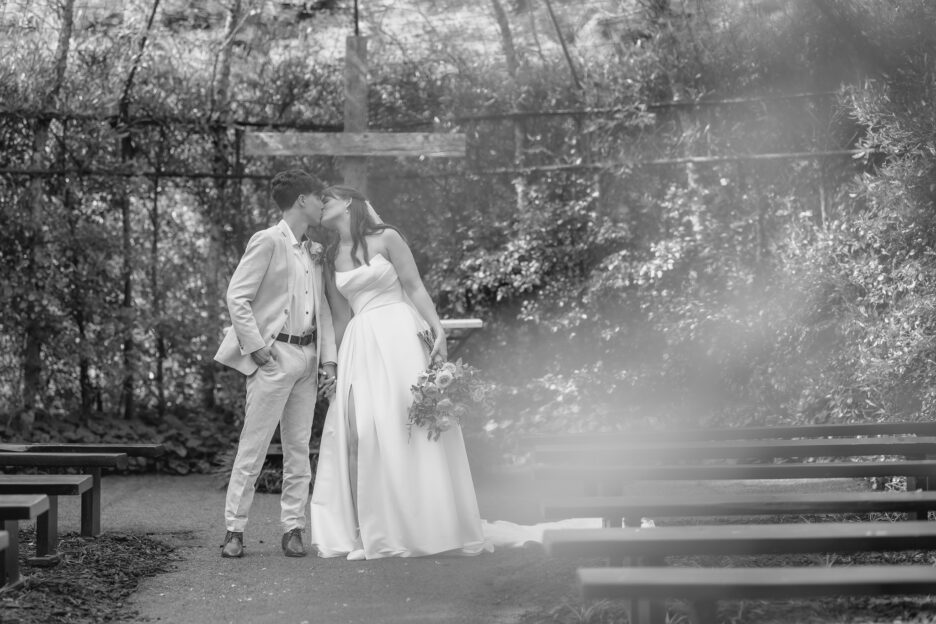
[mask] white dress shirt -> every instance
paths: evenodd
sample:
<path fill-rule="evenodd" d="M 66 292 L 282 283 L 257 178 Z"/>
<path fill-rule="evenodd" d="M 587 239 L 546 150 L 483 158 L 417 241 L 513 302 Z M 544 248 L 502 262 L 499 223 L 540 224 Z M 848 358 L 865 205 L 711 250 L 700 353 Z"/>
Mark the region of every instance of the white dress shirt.
<path fill-rule="evenodd" d="M 287 259 L 292 265 L 292 275 L 294 276 L 293 295 L 289 304 L 287 319 L 283 332 L 297 336 L 308 334 L 314 329 L 315 319 L 312 272 L 314 268 L 312 259 L 306 246 L 298 241 L 285 220 L 281 220 L 277 225 L 286 235 L 291 253 Z"/>

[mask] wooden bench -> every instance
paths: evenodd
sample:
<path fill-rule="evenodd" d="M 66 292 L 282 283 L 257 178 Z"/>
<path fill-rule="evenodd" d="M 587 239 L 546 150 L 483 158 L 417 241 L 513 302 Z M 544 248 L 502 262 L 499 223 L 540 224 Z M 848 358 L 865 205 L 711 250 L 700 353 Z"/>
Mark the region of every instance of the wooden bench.
<path fill-rule="evenodd" d="M 466 343 L 469 338 L 478 330 L 484 327 L 481 319 L 470 319 L 442 319 L 441 324 L 446 334 L 448 341 L 452 343 L 449 353 L 450 359 L 455 359 Z"/>
<path fill-rule="evenodd" d="M 101 531 L 101 481 L 103 468 L 125 469 L 128 464 L 127 453 L 85 453 L 65 452 L 61 453 L 19 452 L 0 452 L 0 466 L 32 467 L 41 468 L 58 468 L 71 467 L 84 470 L 92 476 L 92 487 L 89 495 L 89 504 L 83 504 L 81 511 L 81 535 L 87 537 L 98 536 Z"/>
<path fill-rule="evenodd" d="M 737 463 L 762 462 L 810 458 L 877 457 L 902 457 L 909 460 L 936 457 L 936 437 L 897 436 L 871 438 L 787 439 L 768 439 L 713 441 L 618 443 L 589 444 L 539 445 L 533 451 L 535 461 L 544 464 L 582 465 L 587 466 L 630 464 L 680 464 L 713 460 L 733 460 Z"/>
<path fill-rule="evenodd" d="M 8 544 L 3 553 L 3 557 L 0 561 L 0 586 L 12 587 L 20 584 L 18 535 L 19 521 L 24 520 L 39 522 L 41 516 L 47 514 L 49 509 L 49 498 L 44 495 L 5 495 L 0 497 L 0 528 L 8 534 Z"/>
<path fill-rule="evenodd" d="M 570 518 L 602 518 L 606 527 L 627 526 L 639 526 L 640 518 L 695 517 L 757 516 L 841 514 L 906 513 L 918 519 L 925 519 L 930 511 L 936 511 L 936 491 L 913 491 L 909 492 L 836 492 L 817 494 L 756 494 L 744 495 L 708 493 L 700 498 L 648 495 L 609 497 L 582 497 L 547 499 L 542 502 L 542 515 L 545 520 L 560 520 Z"/>
<path fill-rule="evenodd" d="M 882 522 L 668 527 L 648 529 L 629 528 L 553 530 L 544 532 L 544 545 L 549 555 L 561 557 L 605 557 L 614 566 L 629 564 L 639 571 L 647 569 L 642 565 L 661 566 L 666 556 L 740 556 L 758 554 L 819 553 L 833 552 L 844 553 L 936 549 L 936 523 L 924 522 L 899 523 Z M 638 599 L 631 606 L 632 621 L 656 624 L 663 622 L 665 611 L 662 605 L 652 599 L 659 599 L 652 589 L 644 593 L 635 593 L 628 597 Z M 604 592 L 612 592 L 616 583 L 609 581 L 613 576 L 596 575 L 604 580 L 597 585 L 580 580 L 585 598 L 596 598 L 595 589 L 599 585 Z M 734 568 L 700 568 L 700 576 L 721 581 L 724 572 L 734 573 Z M 675 597 L 694 599 L 704 603 L 696 611 L 714 614 L 714 600 L 703 594 L 699 597 L 680 595 Z M 903 566 L 875 566 L 879 579 L 890 578 L 896 569 L 898 575 Z M 667 587 L 669 583 L 665 574 L 660 574 L 655 586 Z M 773 568 L 766 578 L 783 574 L 784 568 Z M 579 570 L 579 577 L 591 575 L 596 576 L 589 570 Z M 834 581 L 837 575 L 829 575 L 824 582 Z M 936 587 L 936 575 L 931 569 L 933 582 Z M 722 592 L 732 591 L 730 587 L 723 587 Z"/>
<path fill-rule="evenodd" d="M 640 430 L 609 432 L 552 434 L 527 435 L 522 441 L 526 447 L 557 445 L 580 445 L 654 442 L 665 443 L 741 440 L 844 437 L 902 436 L 936 436 L 936 421 L 902 422 L 884 423 L 746 427 L 718 428 Z"/>
<path fill-rule="evenodd" d="M 582 595 L 587 599 L 635 599 L 660 600 L 678 598 L 693 601 L 695 624 L 717 624 L 716 603 L 720 600 L 764 599 L 769 600 L 836 595 L 858 596 L 936 594 L 936 575 L 932 566 L 924 565 L 902 566 L 876 566 L 758 568 L 720 568 L 716 570 L 704 568 L 648 567 L 618 568 L 584 568 L 577 573 Z M 630 624 L 656 624 L 660 620 L 654 611 L 644 608 L 637 610 Z"/>
<path fill-rule="evenodd" d="M 630 481 L 649 480 L 685 481 L 781 479 L 903 477 L 901 476 L 936 477 L 936 461 L 932 460 L 916 461 L 876 462 L 828 462 L 751 465 L 637 465 L 581 466 L 548 465 L 535 468 L 534 474 L 538 479 L 601 483 L 614 486 Z"/>
<path fill-rule="evenodd" d="M 936 437 L 899 437 L 890 436 L 881 438 L 835 438 L 827 439 L 696 441 L 677 443 L 661 442 L 609 443 L 582 445 L 538 445 L 533 452 L 536 462 L 586 465 L 679 463 L 718 459 L 730 459 L 748 461 L 764 461 L 777 459 L 894 456 L 909 458 L 921 458 L 931 455 L 936 457 Z"/>
<path fill-rule="evenodd" d="M 37 521 L 37 550 L 36 557 L 28 562 L 33 565 L 50 565 L 58 562 L 56 551 L 58 539 L 58 497 L 64 495 L 81 495 L 82 518 L 90 517 L 91 513 L 84 510 L 93 506 L 93 477 L 89 475 L 0 475 L 0 495 L 19 494 L 45 494 L 49 499 L 49 511 Z"/>
<path fill-rule="evenodd" d="M 936 522 L 914 521 L 896 523 L 882 522 L 842 522 L 741 525 L 706 525 L 639 528 L 573 529 L 550 530 L 544 531 L 544 546 L 550 555 L 565 557 L 601 557 L 609 559 L 612 565 L 620 565 L 626 560 L 635 558 L 659 561 L 668 556 L 725 556 L 763 554 L 927 550 L 936 550 Z"/>
<path fill-rule="evenodd" d="M 161 444 L 151 444 L 135 443 L 131 444 L 113 443 L 1 443 L 0 452 L 42 452 L 65 453 L 69 452 L 88 453 L 123 453 L 130 457 L 158 458 L 165 454 L 165 447 Z"/>
<path fill-rule="evenodd" d="M 934 460 L 922 459 L 936 456 L 936 436 L 887 436 L 865 438 L 775 439 L 752 438 L 718 441 L 661 442 L 657 441 L 583 444 L 579 443 L 538 445 L 534 448 L 535 476 L 540 481 L 579 482 L 584 485 L 584 494 L 615 495 L 625 482 L 648 480 L 726 480 L 907 477 L 908 489 L 929 488 L 929 479 L 936 476 Z M 904 461 L 816 461 L 800 462 L 805 459 L 880 457 L 907 457 Z M 915 515 L 923 520 L 929 510 L 920 509 Z M 550 504 L 563 506 L 560 500 Z M 789 463 L 774 463 L 777 459 Z"/>

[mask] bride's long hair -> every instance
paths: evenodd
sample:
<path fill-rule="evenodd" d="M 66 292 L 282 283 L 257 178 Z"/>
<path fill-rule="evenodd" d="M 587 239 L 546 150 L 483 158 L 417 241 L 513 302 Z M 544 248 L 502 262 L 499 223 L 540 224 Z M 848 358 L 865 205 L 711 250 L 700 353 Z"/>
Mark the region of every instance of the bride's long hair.
<path fill-rule="evenodd" d="M 371 214 L 372 209 L 366 196 L 353 187 L 341 185 L 335 185 L 324 189 L 322 196 L 324 201 L 330 198 L 349 200 L 350 227 L 352 240 L 352 246 L 350 253 L 354 266 L 359 267 L 361 263 L 357 256 L 357 251 L 360 247 L 363 251 L 365 265 L 369 265 L 370 257 L 366 237 L 370 235 L 377 234 L 387 229 L 391 229 L 403 236 L 402 232 L 396 227 L 389 224 L 377 222 Z M 325 256 L 325 264 L 332 273 L 335 269 L 335 260 L 338 252 L 339 238 L 334 232 L 330 232 L 326 245 Z"/>

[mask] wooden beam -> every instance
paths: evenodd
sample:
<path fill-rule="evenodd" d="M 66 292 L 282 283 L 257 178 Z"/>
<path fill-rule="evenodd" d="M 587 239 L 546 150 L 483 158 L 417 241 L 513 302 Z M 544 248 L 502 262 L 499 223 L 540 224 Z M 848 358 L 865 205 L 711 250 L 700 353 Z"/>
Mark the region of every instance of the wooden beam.
<path fill-rule="evenodd" d="M 452 330 L 479 329 L 483 328 L 483 320 L 479 319 L 470 318 L 468 319 L 445 319 L 441 320 L 442 328 L 447 331 Z"/>
<path fill-rule="evenodd" d="M 367 133 L 369 120 L 368 109 L 368 83 L 367 38 L 359 35 L 356 28 L 355 35 L 346 38 L 345 74 L 344 79 L 345 96 L 344 105 L 344 132 L 349 134 L 354 133 Z M 357 189 L 363 194 L 367 195 L 367 167 L 366 154 L 335 154 L 345 156 L 341 166 L 344 184 Z"/>
<path fill-rule="evenodd" d="M 359 157 L 386 156 L 464 157 L 466 152 L 465 134 L 401 133 L 369 133 L 365 132 L 323 133 L 280 133 L 260 132 L 245 134 L 245 154 L 249 156 L 308 156 L 321 155 Z"/>

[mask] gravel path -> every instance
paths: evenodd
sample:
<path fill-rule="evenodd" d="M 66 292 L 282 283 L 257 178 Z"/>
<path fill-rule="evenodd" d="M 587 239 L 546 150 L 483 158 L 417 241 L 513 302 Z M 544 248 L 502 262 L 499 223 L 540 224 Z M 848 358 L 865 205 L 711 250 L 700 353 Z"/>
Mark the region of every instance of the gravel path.
<path fill-rule="evenodd" d="M 183 559 L 175 571 L 146 580 L 129 605 L 141 613 L 137 621 L 187 624 L 242 623 L 344 623 L 403 622 L 525 624 L 540 620 L 565 597 L 574 600 L 573 567 L 547 560 L 540 548 L 512 549 L 470 557 L 438 557 L 350 562 L 344 559 L 286 558 L 280 552 L 279 495 L 256 494 L 247 535 L 247 556 L 239 560 L 221 559 L 219 546 L 224 536 L 223 517 L 224 492 L 211 477 L 200 475 L 181 477 L 149 475 L 141 476 L 104 476 L 102 514 L 103 530 L 144 533 L 175 545 Z M 479 500 L 485 517 L 534 523 L 536 508 L 526 484 L 493 479 L 486 487 L 479 483 Z M 78 530 L 78 502 L 64 497 L 61 507 L 61 531 Z"/>
<path fill-rule="evenodd" d="M 280 552 L 279 495 L 257 494 L 247 534 L 247 556 L 239 560 L 221 559 L 219 546 L 224 537 L 223 517 L 224 492 L 211 477 L 200 475 L 181 477 L 147 475 L 143 476 L 105 476 L 103 487 L 103 530 L 144 533 L 176 546 L 182 558 L 175 571 L 146 580 L 129 604 L 141 614 L 135 621 L 187 624 L 301 624 L 427 622 L 443 624 L 531 624 L 556 621 L 549 613 L 565 602 L 576 604 L 573 563 L 547 559 L 540 548 L 509 549 L 474 557 L 436 557 L 350 562 L 344 559 L 286 558 Z M 538 519 L 534 484 L 528 475 L 498 475 L 475 481 L 484 518 L 533 524 Z M 78 530 L 78 501 L 64 496 L 60 512 L 61 531 Z M 666 484 L 675 497 L 688 490 L 697 495 L 712 484 Z M 774 484 L 771 489 L 812 490 L 819 482 Z M 734 483 L 734 490 L 763 489 L 763 483 Z M 820 489 L 843 489 L 862 485 L 824 482 Z M 658 492 L 662 484 L 645 484 Z"/>

